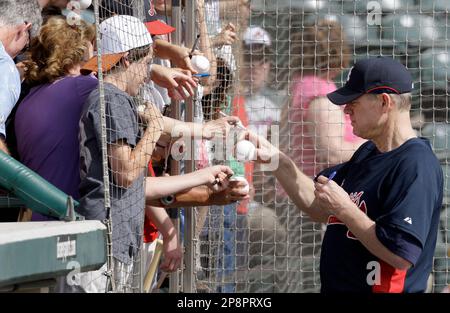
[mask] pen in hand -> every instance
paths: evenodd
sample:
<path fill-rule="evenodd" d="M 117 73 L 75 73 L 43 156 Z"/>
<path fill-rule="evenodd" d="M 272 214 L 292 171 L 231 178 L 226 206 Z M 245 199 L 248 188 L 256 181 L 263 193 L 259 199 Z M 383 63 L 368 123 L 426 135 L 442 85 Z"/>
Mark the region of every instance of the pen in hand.
<path fill-rule="evenodd" d="M 202 78 L 204 77 L 208 77 L 211 75 L 207 73 L 203 73 L 201 74 L 192 74 L 193 77 L 198 77 Z"/>
<path fill-rule="evenodd" d="M 333 180 L 333 179 L 337 173 L 336 171 L 333 171 L 328 178 L 328 181 Z"/>
<path fill-rule="evenodd" d="M 246 128 L 242 123 L 240 120 L 235 126 L 243 130 L 246 130 Z M 219 114 L 224 117 L 227 117 L 230 116 L 221 111 L 219 111 Z"/>
<path fill-rule="evenodd" d="M 218 177 L 216 178 L 215 179 L 215 180 L 212 184 L 213 187 L 215 185 L 218 184 L 221 186 L 222 184 L 219 179 Z M 232 174 L 228 174 L 226 178 L 228 180 L 234 175 Z"/>
<path fill-rule="evenodd" d="M 200 36 L 200 34 L 198 34 L 195 40 L 191 51 L 189 55 L 190 58 L 192 58 L 194 52 L 197 46 Z"/>

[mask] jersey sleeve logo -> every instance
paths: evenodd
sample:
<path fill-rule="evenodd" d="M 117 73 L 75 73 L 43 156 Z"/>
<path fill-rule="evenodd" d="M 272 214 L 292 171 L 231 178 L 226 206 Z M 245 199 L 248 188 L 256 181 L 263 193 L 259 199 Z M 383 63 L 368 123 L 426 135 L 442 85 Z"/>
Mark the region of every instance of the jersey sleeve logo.
<path fill-rule="evenodd" d="M 358 192 L 350 193 L 350 198 L 352 202 L 356 204 L 360 210 L 364 212 L 367 216 L 367 206 L 364 200 L 361 201 L 361 198 L 364 193 L 364 191 L 360 191 L 362 192 Z M 336 216 L 332 215 L 331 214 L 328 218 L 327 225 L 345 225 L 343 222 L 339 220 Z M 352 232 L 348 230 L 346 234 L 347 238 L 355 240 L 358 240 L 354 234 Z"/>

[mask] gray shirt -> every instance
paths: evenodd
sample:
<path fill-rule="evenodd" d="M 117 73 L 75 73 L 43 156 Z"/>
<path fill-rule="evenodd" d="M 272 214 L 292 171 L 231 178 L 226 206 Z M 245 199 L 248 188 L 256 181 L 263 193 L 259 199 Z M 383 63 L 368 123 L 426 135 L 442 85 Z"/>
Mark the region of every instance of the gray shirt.
<path fill-rule="evenodd" d="M 98 87 L 89 96 L 85 104 L 80 122 L 80 163 L 81 181 L 79 190 L 81 198 L 79 207 L 77 211 L 88 219 L 102 220 L 106 218 L 106 212 L 104 204 L 104 189 L 102 165 L 100 103 Z M 113 244 L 113 256 L 122 262 L 129 264 L 132 257 L 136 255 L 140 246 L 144 217 L 144 207 L 145 203 L 144 190 L 144 171 L 133 183 L 128 189 L 115 185 L 111 169 L 109 168 L 111 203 L 112 236 Z M 135 147 L 143 134 L 143 130 L 139 127 L 136 102 L 130 96 L 113 85 L 104 83 L 106 110 L 107 144 L 113 144 L 120 139 L 126 141 L 131 147 Z"/>

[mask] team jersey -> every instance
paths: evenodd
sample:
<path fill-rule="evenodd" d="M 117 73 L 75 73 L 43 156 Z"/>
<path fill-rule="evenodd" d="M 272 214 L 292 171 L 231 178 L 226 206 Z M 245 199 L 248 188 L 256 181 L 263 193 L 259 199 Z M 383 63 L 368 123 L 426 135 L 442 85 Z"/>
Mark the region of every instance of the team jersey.
<path fill-rule="evenodd" d="M 382 154 L 371 140 L 362 145 L 348 162 L 325 170 L 321 174 L 328 177 L 333 171 L 337 172 L 333 180 L 347 192 L 354 203 L 375 222 L 376 235 L 383 245 L 395 254 L 409 261 L 413 265 L 407 270 L 399 270 L 382 261 L 367 250 L 339 219 L 332 215 L 329 216 L 322 246 L 320 267 L 322 292 L 425 292 L 427 280 L 432 268 L 432 263 L 436 242 L 440 212 L 443 194 L 443 175 L 439 162 L 435 156 L 427 139 L 421 138 L 412 138 L 394 150 Z"/>

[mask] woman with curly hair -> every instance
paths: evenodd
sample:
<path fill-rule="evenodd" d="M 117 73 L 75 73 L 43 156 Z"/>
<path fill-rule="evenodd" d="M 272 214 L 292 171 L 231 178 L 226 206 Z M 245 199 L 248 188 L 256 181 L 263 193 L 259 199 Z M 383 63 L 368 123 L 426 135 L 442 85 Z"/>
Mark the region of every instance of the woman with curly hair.
<path fill-rule="evenodd" d="M 64 17 L 51 17 L 41 29 L 39 34 L 31 43 L 28 61 L 25 62 L 27 69 L 25 80 L 34 86 L 18 107 L 15 117 L 14 124 L 18 157 L 20 161 L 60 189 L 78 200 L 79 170 L 79 154 L 78 125 L 85 100 L 98 83 L 97 79 L 92 76 L 86 76 L 80 75 L 80 70 L 85 61 L 89 59 L 93 52 L 92 44 L 95 37 L 95 28 L 82 21 L 79 26 L 69 26 Z M 38 220 L 43 217 L 33 212 L 33 220 Z"/>
<path fill-rule="evenodd" d="M 351 122 L 348 116 L 344 115 L 343 107 L 334 105 L 327 99 L 326 94 L 338 89 L 333 81 L 341 71 L 349 66 L 350 56 L 349 46 L 345 43 L 345 39 L 340 23 L 328 20 L 320 20 L 317 24 L 307 27 L 303 31 L 294 34 L 291 43 L 291 67 L 293 74 L 290 101 L 283 111 L 281 121 L 288 120 L 287 128 L 282 131 L 290 143 L 288 147 L 281 145 L 304 173 L 312 177 L 322 169 L 348 160 L 359 145 L 363 143 L 362 139 L 353 135 Z"/>

